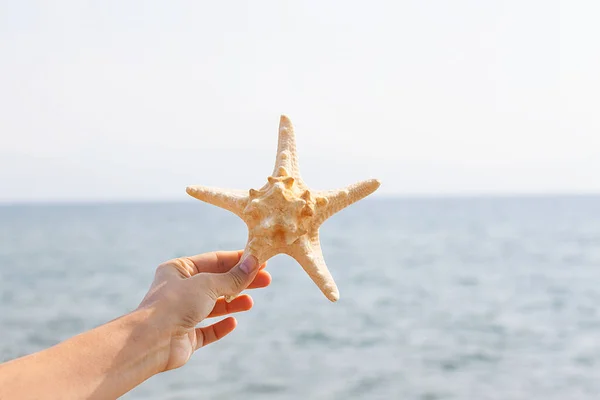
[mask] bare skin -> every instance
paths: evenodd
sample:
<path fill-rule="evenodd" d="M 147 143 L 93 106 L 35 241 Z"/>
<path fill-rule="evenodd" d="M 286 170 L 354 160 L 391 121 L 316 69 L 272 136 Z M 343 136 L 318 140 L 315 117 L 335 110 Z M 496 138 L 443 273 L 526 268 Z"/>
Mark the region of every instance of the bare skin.
<path fill-rule="evenodd" d="M 195 327 L 203 320 L 249 310 L 254 305 L 250 296 L 242 295 L 227 303 L 223 296 L 233 295 L 245 289 L 261 288 L 270 285 L 271 276 L 250 256 L 247 263 L 241 260 L 242 251 L 208 253 L 167 261 L 157 268 L 154 281 L 138 308 L 132 312 L 89 331 L 83 333 L 42 351 L 0 364 L 0 399 L 109 399 L 121 396 L 155 374 L 180 367 L 189 360 L 193 352 L 224 337 L 236 328 L 237 321 L 231 316 L 204 327 Z"/>

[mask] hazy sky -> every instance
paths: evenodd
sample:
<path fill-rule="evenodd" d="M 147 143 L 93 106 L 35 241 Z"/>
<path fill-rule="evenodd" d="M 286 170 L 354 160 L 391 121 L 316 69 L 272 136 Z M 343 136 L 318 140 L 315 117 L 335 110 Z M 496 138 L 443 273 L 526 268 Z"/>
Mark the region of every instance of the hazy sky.
<path fill-rule="evenodd" d="M 242 188 L 261 187 L 273 166 L 280 113 L 289 115 L 296 127 L 301 169 L 309 186 L 325 190 L 376 176 L 382 180 L 381 194 L 451 194 L 577 192 L 600 191 L 600 2 L 596 1 L 352 1 L 156 2 L 152 1 L 42 2 L 0 0 L 0 201 L 41 200 L 187 199 L 185 185 L 200 184 Z"/>

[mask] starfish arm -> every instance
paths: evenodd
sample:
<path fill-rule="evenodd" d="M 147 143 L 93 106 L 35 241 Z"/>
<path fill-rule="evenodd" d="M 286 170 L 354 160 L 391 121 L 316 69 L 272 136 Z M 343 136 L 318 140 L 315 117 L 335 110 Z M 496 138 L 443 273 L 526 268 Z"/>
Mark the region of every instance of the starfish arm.
<path fill-rule="evenodd" d="M 322 292 L 330 301 L 334 302 L 339 299 L 339 292 L 334 280 L 325 263 L 322 252 L 318 235 L 318 233 L 311 238 L 303 237 L 295 244 L 290 247 L 286 252 L 298 262 Z"/>
<path fill-rule="evenodd" d="M 293 126 L 290 120 L 287 116 L 283 115 L 280 118 L 278 142 L 277 155 L 275 165 L 272 176 L 281 176 L 282 174 L 281 168 L 285 169 L 286 173 L 295 178 L 300 178 L 295 135 Z"/>
<path fill-rule="evenodd" d="M 379 188 L 380 182 L 376 179 L 372 179 L 370 180 L 362 181 L 349 186 L 343 189 L 321 192 L 316 196 L 325 198 L 326 202 L 322 207 L 315 217 L 316 226 L 318 226 L 331 216 L 352 204 L 364 198 L 372 193 Z"/>
<path fill-rule="evenodd" d="M 195 185 L 186 187 L 186 192 L 191 196 L 197 199 L 224 209 L 229 211 L 241 217 L 248 198 L 245 191 L 228 189 L 224 189 Z"/>

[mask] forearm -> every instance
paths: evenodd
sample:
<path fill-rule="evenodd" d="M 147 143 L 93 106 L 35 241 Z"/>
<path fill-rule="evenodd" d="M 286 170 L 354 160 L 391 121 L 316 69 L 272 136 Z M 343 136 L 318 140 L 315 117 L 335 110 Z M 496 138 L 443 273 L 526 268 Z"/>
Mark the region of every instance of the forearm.
<path fill-rule="evenodd" d="M 152 317 L 152 310 L 145 309 L 131 313 L 92 330 L 79 335 L 46 350 L 0 365 L 0 398 L 45 399 L 117 398 L 153 375 L 164 370 L 168 357 L 170 337 L 160 332 Z"/>

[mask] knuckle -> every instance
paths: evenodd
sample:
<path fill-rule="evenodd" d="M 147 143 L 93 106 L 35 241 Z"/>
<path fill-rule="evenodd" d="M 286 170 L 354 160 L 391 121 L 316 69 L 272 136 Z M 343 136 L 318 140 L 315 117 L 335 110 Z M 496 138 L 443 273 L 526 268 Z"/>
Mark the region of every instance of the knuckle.
<path fill-rule="evenodd" d="M 173 268 L 172 260 L 169 260 L 158 265 L 155 271 L 155 279 L 160 279 L 165 276 L 170 272 L 172 272 Z"/>
<path fill-rule="evenodd" d="M 169 260 L 162 263 L 156 268 L 156 271 L 159 272 L 164 270 L 170 268 L 171 264 L 173 260 Z"/>
<path fill-rule="evenodd" d="M 164 262 L 157 267 L 157 273 L 167 271 L 171 271 L 175 270 L 180 274 L 185 277 L 191 277 L 190 267 L 189 263 L 192 262 L 187 258 L 175 258 Z"/>

